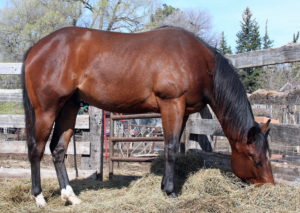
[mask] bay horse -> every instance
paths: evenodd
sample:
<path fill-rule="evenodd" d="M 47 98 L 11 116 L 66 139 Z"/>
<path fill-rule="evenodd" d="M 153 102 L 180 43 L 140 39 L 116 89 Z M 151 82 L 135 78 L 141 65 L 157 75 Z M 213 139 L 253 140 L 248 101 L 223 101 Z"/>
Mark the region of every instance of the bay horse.
<path fill-rule="evenodd" d="M 174 169 L 175 155 L 178 150 L 180 136 L 190 113 L 198 112 L 209 104 L 220 122 L 224 132 L 230 143 L 232 151 L 232 168 L 235 175 L 250 183 L 274 183 L 271 167 L 268 158 L 268 145 L 267 136 L 269 123 L 259 126 L 254 120 L 253 114 L 243 86 L 229 61 L 216 50 L 205 43 L 193 34 L 180 28 L 172 27 L 162 27 L 146 32 L 132 34 L 102 31 L 91 29 L 75 27 L 68 27 L 56 31 L 43 38 L 30 48 L 25 55 L 22 68 L 23 90 L 23 100 L 25 112 L 28 154 L 31 167 L 32 193 L 38 206 L 46 205 L 42 192 L 40 174 L 40 162 L 49 136 L 54 124 L 54 131 L 50 144 L 50 148 L 61 191 L 61 198 L 73 204 L 80 204 L 80 199 L 76 197 L 70 185 L 64 162 L 64 157 L 71 137 L 74 131 L 75 120 L 81 101 L 105 110 L 115 112 L 130 113 L 161 112 L 165 141 L 165 169 L 161 187 L 170 197 L 175 197 L 174 186 Z"/>

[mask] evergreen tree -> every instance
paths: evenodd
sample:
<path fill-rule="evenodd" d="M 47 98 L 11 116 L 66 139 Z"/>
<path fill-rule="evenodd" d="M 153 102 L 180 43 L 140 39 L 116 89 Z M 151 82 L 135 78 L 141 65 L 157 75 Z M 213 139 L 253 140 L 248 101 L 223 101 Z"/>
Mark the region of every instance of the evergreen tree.
<path fill-rule="evenodd" d="M 243 19 L 241 23 L 241 31 L 237 33 L 237 48 L 236 46 L 237 53 L 242 53 L 250 51 L 257 50 L 261 49 L 261 39 L 259 31 L 259 27 L 258 24 L 255 19 L 252 19 L 252 14 L 250 10 L 251 9 L 247 7 L 243 13 L 242 18 Z M 259 88 L 261 79 L 260 80 L 261 68 L 248 68 L 246 69 L 241 69 L 239 72 L 242 81 L 247 92 L 252 92 Z"/>
<path fill-rule="evenodd" d="M 161 22 L 167 17 L 176 12 L 180 11 L 180 9 L 179 8 L 175 8 L 169 5 L 165 4 L 163 4 L 161 8 L 156 9 L 155 13 L 151 15 L 150 20 L 150 22 L 144 26 L 144 30 L 151 29 L 155 28 L 160 26 L 160 22 Z"/>
<path fill-rule="evenodd" d="M 293 34 L 293 39 L 292 43 L 297 43 L 299 38 L 299 31 L 295 34 Z"/>
<path fill-rule="evenodd" d="M 162 8 L 158 8 L 155 12 L 155 14 L 151 16 L 151 21 L 154 22 L 158 22 L 162 20 L 166 17 L 167 17 L 172 14 L 176 11 L 179 11 L 179 9 L 166 4 L 164 4 L 163 3 Z"/>
<path fill-rule="evenodd" d="M 268 20 L 266 21 L 265 30 L 265 34 L 263 38 L 263 49 L 267 49 L 272 47 L 273 46 L 273 42 L 275 42 L 269 38 L 267 26 L 268 22 Z"/>
<path fill-rule="evenodd" d="M 237 45 L 236 50 L 237 48 L 237 53 L 241 53 L 256 50 L 261 49 L 261 41 L 258 24 L 255 19 L 252 19 L 252 14 L 249 7 L 247 7 L 243 13 L 242 17 L 243 21 L 241 23 L 241 31 L 237 33 Z"/>
<path fill-rule="evenodd" d="M 222 32 L 221 37 L 219 49 L 220 53 L 225 54 L 223 55 L 228 54 L 232 54 L 232 51 L 230 46 L 228 46 L 225 38 L 224 32 Z"/>

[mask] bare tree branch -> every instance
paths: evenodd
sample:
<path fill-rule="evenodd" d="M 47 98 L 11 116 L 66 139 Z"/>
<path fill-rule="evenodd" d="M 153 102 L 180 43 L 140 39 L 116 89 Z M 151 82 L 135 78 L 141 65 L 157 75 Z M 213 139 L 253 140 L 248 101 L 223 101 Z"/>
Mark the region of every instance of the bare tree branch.
<path fill-rule="evenodd" d="M 159 22 L 159 25 L 168 25 L 180 27 L 190 31 L 197 35 L 210 44 L 214 46 L 217 42 L 219 39 L 216 35 L 212 33 L 211 21 L 211 17 L 210 16 L 207 12 L 203 11 L 188 10 L 182 11 L 178 10 L 176 11 Z"/>
<path fill-rule="evenodd" d="M 106 30 L 110 31 L 117 18 L 116 15 L 116 11 L 117 13 L 118 8 L 122 2 L 121 0 L 118 0 L 117 4 L 114 6 L 111 16 L 109 23 Z"/>
<path fill-rule="evenodd" d="M 85 6 L 83 7 L 89 10 L 89 11 L 94 12 L 94 8 L 89 2 L 89 0 L 76 0 L 80 2 Z"/>

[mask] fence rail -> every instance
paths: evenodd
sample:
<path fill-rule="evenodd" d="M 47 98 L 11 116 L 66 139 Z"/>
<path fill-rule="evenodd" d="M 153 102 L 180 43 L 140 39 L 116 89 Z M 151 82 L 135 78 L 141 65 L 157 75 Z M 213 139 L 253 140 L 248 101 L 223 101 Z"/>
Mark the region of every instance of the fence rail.
<path fill-rule="evenodd" d="M 3 142 L 0 142 L 0 153 L 5 154 L 27 154 L 28 152 L 27 145 L 25 141 L 7 141 Z M 77 142 L 76 145 L 76 153 L 80 155 L 90 155 L 90 142 Z M 70 154 L 73 155 L 74 153 L 74 145 L 72 141 L 71 141 L 68 147 L 66 154 Z M 45 149 L 45 154 L 46 154 L 50 155 L 51 153 L 48 145 Z"/>
<path fill-rule="evenodd" d="M 21 74 L 21 71 L 22 63 L 0 63 L 0 74 L 4 74 L 17 75 Z"/>
<path fill-rule="evenodd" d="M 226 55 L 227 58 L 229 58 L 234 66 L 235 67 L 239 69 L 244 68 L 246 68 L 262 66 L 278 64 L 288 63 L 300 61 L 300 44 L 291 44 L 278 48 L 273 48 L 262 50 L 253 51 L 239 54 L 231 55 Z"/>
<path fill-rule="evenodd" d="M 274 142 L 282 142 L 286 144 L 293 145 L 300 145 L 300 125 L 277 124 L 272 124 L 271 122 L 270 126 L 271 130 L 270 133 L 271 141 Z M 223 132 L 222 128 L 218 120 L 212 119 L 192 119 L 194 120 L 189 120 L 187 123 L 187 128 L 190 134 L 195 134 L 209 135 L 216 136 L 225 136 Z"/>
<path fill-rule="evenodd" d="M 25 128 L 25 124 L 24 115 L 16 115 L 10 114 L 8 115 L 0 115 L 0 128 Z M 89 115 L 78 115 L 76 121 L 75 129 L 89 129 Z"/>
<path fill-rule="evenodd" d="M 22 102 L 22 90 L 20 89 L 0 89 L 0 102 Z"/>

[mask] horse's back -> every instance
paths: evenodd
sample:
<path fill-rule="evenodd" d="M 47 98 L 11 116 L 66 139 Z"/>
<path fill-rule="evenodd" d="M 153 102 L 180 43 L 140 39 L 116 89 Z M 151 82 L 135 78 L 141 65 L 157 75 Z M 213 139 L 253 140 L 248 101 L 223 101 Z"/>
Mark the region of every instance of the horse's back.
<path fill-rule="evenodd" d="M 200 61 L 209 61 L 211 57 L 207 48 L 193 35 L 183 30 L 174 28 L 163 28 L 143 33 L 129 34 L 108 32 L 76 27 L 68 27 L 57 31 L 40 40 L 31 50 L 26 61 L 26 70 L 29 74 L 32 88 L 45 88 L 50 95 L 67 96 L 77 90 L 83 100 L 100 107 L 116 111 L 122 111 L 126 108 L 147 108 L 157 110 L 156 97 L 170 99 L 179 97 L 189 92 L 192 83 L 193 90 L 197 90 L 194 85 L 196 80 L 203 79 L 203 75 L 199 70 L 203 65 L 206 70 L 208 66 Z"/>

